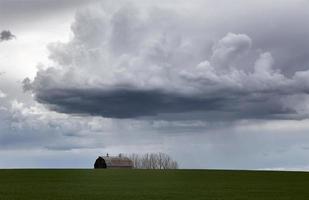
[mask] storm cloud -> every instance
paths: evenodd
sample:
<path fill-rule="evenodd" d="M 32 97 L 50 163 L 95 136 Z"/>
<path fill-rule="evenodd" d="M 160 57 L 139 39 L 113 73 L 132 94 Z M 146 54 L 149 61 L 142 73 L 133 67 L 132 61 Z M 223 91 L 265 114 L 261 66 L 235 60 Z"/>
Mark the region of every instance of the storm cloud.
<path fill-rule="evenodd" d="M 180 115 L 203 119 L 266 119 L 308 119 L 309 81 L 308 59 L 304 56 L 308 51 L 308 45 L 300 45 L 300 49 L 293 51 L 294 47 L 281 29 L 270 29 L 266 35 L 264 31 L 253 32 L 251 28 L 262 29 L 264 18 L 256 12 L 245 13 L 251 17 L 240 19 L 236 11 L 242 8 L 235 5 L 226 15 L 231 16 L 226 23 L 217 20 L 210 14 L 201 15 L 201 10 L 195 7 L 189 7 L 186 13 L 182 13 L 180 8 L 159 5 L 143 8 L 133 5 L 121 4 L 110 9 L 104 4 L 79 11 L 72 26 L 73 39 L 66 43 L 53 43 L 49 45 L 50 58 L 55 64 L 39 71 L 33 81 L 24 81 L 24 87 L 33 92 L 37 101 L 58 112 L 117 118 L 156 117 L 167 116 L 171 119 L 176 118 Z M 307 21 L 303 21 L 303 26 L 294 26 L 294 22 L 302 17 L 294 11 L 308 7 L 308 4 L 296 4 L 299 6 L 274 8 L 280 10 L 279 14 L 271 10 L 267 10 L 265 15 L 270 17 L 274 26 L 285 25 L 286 27 L 293 26 L 296 30 L 288 30 L 289 37 L 295 36 L 296 43 L 308 44 L 308 39 L 297 37 L 299 31 L 309 33 Z M 289 12 L 284 17 L 290 17 L 285 21 L 278 17 L 282 10 Z M 269 8 L 269 3 L 264 2 L 257 4 L 258 8 Z M 218 6 L 207 8 L 217 10 L 220 14 L 224 9 Z M 300 56 L 304 58 L 295 63 L 295 58 Z M 237 19 L 239 23 L 231 23 Z M 294 52 L 290 56 L 286 52 Z"/>
<path fill-rule="evenodd" d="M 195 0 L 189 1 L 167 0 L 116 0 L 67 0 L 59 1 L 37 0 L 0 0 L 0 23 L 4 29 L 17 36 L 18 40 L 0 43 L 0 168 L 36 167 L 91 168 L 94 160 L 99 154 L 140 153 L 163 151 L 178 160 L 181 168 L 308 170 L 309 90 L 309 0 L 251 0 Z"/>
<path fill-rule="evenodd" d="M 37 95 L 38 102 L 45 104 L 49 104 L 50 108 L 59 112 L 68 113 L 74 113 L 96 115 L 115 118 L 127 118 L 145 116 L 152 116 L 167 113 L 175 113 L 190 112 L 202 110 L 219 110 L 222 105 L 219 104 L 225 99 L 216 99 L 212 98 L 208 99 L 197 97 L 184 96 L 176 94 L 166 93 L 159 91 L 152 91 L 148 90 L 144 91 L 140 90 L 119 89 L 110 91 L 106 91 L 98 89 L 87 90 L 75 89 L 53 89 Z"/>

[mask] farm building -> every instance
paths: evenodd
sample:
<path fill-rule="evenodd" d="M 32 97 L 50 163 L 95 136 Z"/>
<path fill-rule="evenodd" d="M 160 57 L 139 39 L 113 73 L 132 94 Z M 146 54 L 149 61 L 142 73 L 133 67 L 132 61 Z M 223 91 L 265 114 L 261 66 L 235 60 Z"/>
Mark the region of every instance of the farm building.
<path fill-rule="evenodd" d="M 94 166 L 95 169 L 102 168 L 133 168 L 133 163 L 128 157 L 122 156 L 120 153 L 119 156 L 109 156 L 108 154 L 105 156 L 99 156 L 96 160 Z"/>

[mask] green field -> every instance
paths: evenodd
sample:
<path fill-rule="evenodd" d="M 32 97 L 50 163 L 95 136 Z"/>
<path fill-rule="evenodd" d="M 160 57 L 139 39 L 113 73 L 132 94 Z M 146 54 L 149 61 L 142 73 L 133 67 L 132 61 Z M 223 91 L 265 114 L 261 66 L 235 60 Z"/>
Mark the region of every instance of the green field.
<path fill-rule="evenodd" d="M 51 199 L 64 200 L 79 200 L 77 199 L 90 200 L 109 199 L 113 200 L 128 199 L 132 199 L 136 200 L 143 199 L 150 200 L 154 199 L 159 200 L 172 199 L 179 200 L 184 199 L 189 200 L 193 199 L 214 200 L 228 199 L 239 200 L 253 200 L 257 199 L 262 200 L 296 200 L 300 199 L 305 200 L 309 200 L 309 173 L 295 172 L 267 172 L 245 171 L 188 170 L 171 170 L 167 171 L 151 170 L 45 170 L 0 170 L 0 200 L 47 200 Z"/>

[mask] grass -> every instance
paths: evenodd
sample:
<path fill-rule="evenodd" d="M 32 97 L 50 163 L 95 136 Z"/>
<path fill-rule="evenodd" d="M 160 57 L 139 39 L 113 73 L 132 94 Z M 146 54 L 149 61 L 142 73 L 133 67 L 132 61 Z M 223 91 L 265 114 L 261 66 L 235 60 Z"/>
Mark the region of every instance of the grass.
<path fill-rule="evenodd" d="M 309 200 L 309 173 L 299 172 L 275 172 L 239 171 L 193 170 L 171 170 L 167 171 L 151 170 L 73 170 L 60 170 L 34 169 L 32 170 L 0 170 L 0 200 L 92 200 L 111 199 L 109 200 L 131 199 L 138 200 L 142 199 L 149 200 L 183 200 L 181 199 L 192 200 L 198 199 L 205 200 L 290 200 Z"/>

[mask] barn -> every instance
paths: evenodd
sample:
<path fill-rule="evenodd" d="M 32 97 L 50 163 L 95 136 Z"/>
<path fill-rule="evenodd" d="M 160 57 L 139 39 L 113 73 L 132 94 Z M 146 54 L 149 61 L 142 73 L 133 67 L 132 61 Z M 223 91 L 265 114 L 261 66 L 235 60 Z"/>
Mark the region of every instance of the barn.
<path fill-rule="evenodd" d="M 128 157 L 122 156 L 120 153 L 119 156 L 109 156 L 108 154 L 105 156 L 99 156 L 96 160 L 94 166 L 95 169 L 108 168 L 133 168 L 133 163 Z"/>

